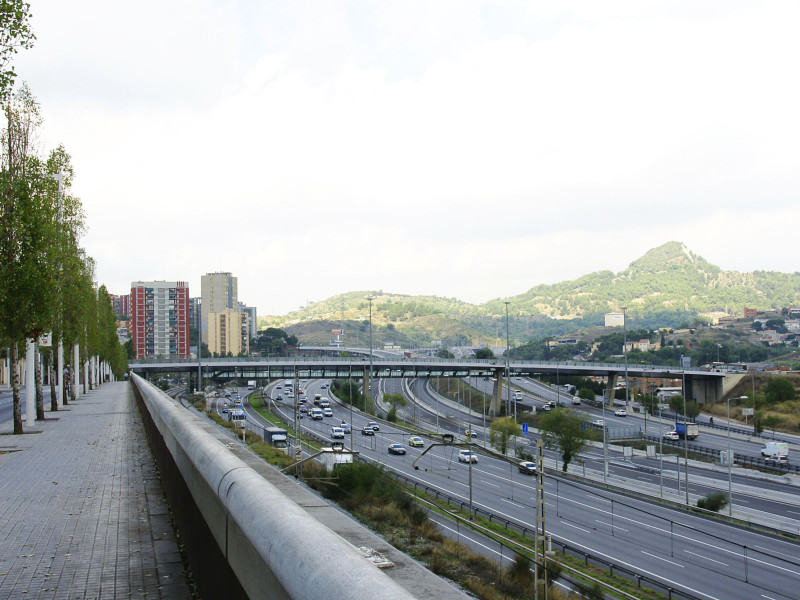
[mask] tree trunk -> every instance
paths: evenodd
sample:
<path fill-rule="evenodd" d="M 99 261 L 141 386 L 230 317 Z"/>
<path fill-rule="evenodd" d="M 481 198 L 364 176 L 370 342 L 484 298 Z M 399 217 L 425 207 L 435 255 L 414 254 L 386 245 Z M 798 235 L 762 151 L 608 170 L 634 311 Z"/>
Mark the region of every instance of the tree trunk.
<path fill-rule="evenodd" d="M 56 361 L 56 353 L 54 348 L 51 348 L 48 363 L 48 378 L 50 382 L 50 390 L 51 412 L 57 412 L 58 410 L 57 394 L 56 389 L 57 385 L 56 370 L 53 365 Z"/>
<path fill-rule="evenodd" d="M 23 434 L 21 411 L 19 368 L 19 356 L 17 343 L 11 344 L 11 376 L 13 404 L 13 417 L 14 435 Z"/>
<path fill-rule="evenodd" d="M 36 395 L 36 420 L 42 420 L 45 418 L 44 411 L 44 406 L 42 386 L 42 373 L 39 347 L 38 343 L 35 343 L 34 348 L 34 358 L 35 362 L 34 366 Z"/>

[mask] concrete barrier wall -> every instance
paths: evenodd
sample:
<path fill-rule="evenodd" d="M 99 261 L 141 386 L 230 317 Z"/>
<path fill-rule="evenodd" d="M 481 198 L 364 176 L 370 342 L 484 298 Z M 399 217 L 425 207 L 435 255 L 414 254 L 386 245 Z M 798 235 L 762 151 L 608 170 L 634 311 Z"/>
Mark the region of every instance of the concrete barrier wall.
<path fill-rule="evenodd" d="M 247 597 L 253 599 L 332 599 L 373 600 L 377 598 L 408 599 L 416 597 L 365 559 L 354 546 L 313 517 L 231 452 L 224 442 L 207 431 L 205 419 L 187 410 L 140 377 L 133 375 L 131 379 L 140 400 L 172 459 L 226 563 L 220 566 L 220 575 L 229 566 Z"/>

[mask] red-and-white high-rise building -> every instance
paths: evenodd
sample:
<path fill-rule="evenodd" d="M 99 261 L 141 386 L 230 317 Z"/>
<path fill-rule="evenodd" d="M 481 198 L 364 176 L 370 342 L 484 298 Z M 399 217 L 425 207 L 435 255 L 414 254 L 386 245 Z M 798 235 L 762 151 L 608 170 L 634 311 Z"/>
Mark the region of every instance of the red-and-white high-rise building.
<path fill-rule="evenodd" d="M 189 288 L 185 282 L 151 281 L 153 282 L 132 282 L 131 287 L 130 303 L 131 319 L 131 338 L 133 339 L 136 358 L 158 357 L 167 358 L 172 357 L 189 358 Z"/>

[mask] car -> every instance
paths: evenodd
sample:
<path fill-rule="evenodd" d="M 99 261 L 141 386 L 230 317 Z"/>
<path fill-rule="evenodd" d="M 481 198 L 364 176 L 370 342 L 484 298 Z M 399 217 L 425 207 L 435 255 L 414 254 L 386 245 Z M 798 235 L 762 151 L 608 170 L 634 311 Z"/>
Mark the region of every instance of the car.
<path fill-rule="evenodd" d="M 556 406 L 556 401 L 552 400 L 547 402 L 548 406 L 552 407 L 550 408 L 555 408 Z"/>
<path fill-rule="evenodd" d="M 321 398 L 319 402 L 319 406 L 323 408 L 328 407 L 330 406 L 330 402 L 328 398 Z"/>
<path fill-rule="evenodd" d="M 605 424 L 603 419 L 597 419 L 592 422 L 592 424 L 593 426 L 598 427 L 604 427 Z"/>
<path fill-rule="evenodd" d="M 298 411 L 302 414 L 307 414 L 308 412 L 308 408 L 304 405 L 300 405 Z"/>
<path fill-rule="evenodd" d="M 342 439 L 345 437 L 345 433 L 343 429 L 341 427 L 335 426 L 333 427 L 332 427 L 330 431 L 330 435 L 332 439 Z"/>
<path fill-rule="evenodd" d="M 388 446 L 388 453 L 398 455 L 406 455 L 406 450 L 401 444 L 395 443 Z"/>
<path fill-rule="evenodd" d="M 342 423 L 339 427 L 343 430 L 345 434 L 350 434 L 351 432 L 351 428 L 350 424 L 346 423 Z"/>
<path fill-rule="evenodd" d="M 325 407 L 327 408 L 322 409 L 323 411 L 323 415 L 326 417 L 333 417 L 333 412 L 331 408 Z"/>
<path fill-rule="evenodd" d="M 423 439 L 418 436 L 414 436 L 410 438 L 409 437 L 408 444 L 409 446 L 414 447 L 424 447 L 424 443 Z"/>
<path fill-rule="evenodd" d="M 280 389 L 278 390 L 282 389 L 283 385 L 282 387 L 282 384 L 278 384 L 276 387 L 276 389 Z"/>
<path fill-rule="evenodd" d="M 281 401 L 283 400 L 283 396 L 280 394 L 278 394 L 276 398 L 277 401 Z"/>
<path fill-rule="evenodd" d="M 375 431 L 379 431 L 380 429 L 379 424 L 375 422 L 368 422 L 367 426 L 371 428 Z"/>
<path fill-rule="evenodd" d="M 471 451 L 467 450 L 460 450 L 458 458 L 460 462 L 471 463 L 478 463 L 477 454 Z"/>
<path fill-rule="evenodd" d="M 622 408 L 618 409 L 617 408 L 614 412 L 615 416 L 622 417 L 626 417 L 627 413 L 626 409 Z"/>
<path fill-rule="evenodd" d="M 321 409 L 315 408 L 310 411 L 310 415 L 313 420 L 322 420 L 323 418 L 323 413 Z"/>
<path fill-rule="evenodd" d="M 546 404 L 542 407 L 544 411 L 548 411 L 552 410 L 552 408 L 549 403 L 547 404 Z"/>
<path fill-rule="evenodd" d="M 581 403 L 581 398 L 577 396 L 575 396 L 574 398 L 573 396 L 572 403 L 574 405 L 580 405 Z"/>
<path fill-rule="evenodd" d="M 468 430 L 465 430 L 464 435 L 467 437 L 471 437 L 475 438 L 478 435 L 476 431 L 470 429 L 466 429 Z"/>
<path fill-rule="evenodd" d="M 322 384 L 321 387 L 321 389 L 327 389 L 328 387 L 328 385 L 326 384 Z"/>
<path fill-rule="evenodd" d="M 675 441 L 680 439 L 680 437 L 677 431 L 673 430 L 671 431 L 665 432 L 662 437 L 666 440 L 670 440 Z"/>
<path fill-rule="evenodd" d="M 364 426 L 361 431 L 361 434 L 367 436 L 374 436 L 375 432 L 372 428 L 368 426 Z"/>
<path fill-rule="evenodd" d="M 227 405 L 225 405 L 222 410 L 223 413 L 226 414 L 229 412 Z"/>
<path fill-rule="evenodd" d="M 534 475 L 537 473 L 537 468 L 535 463 L 531 461 L 521 461 L 518 466 L 520 472 L 525 474 Z"/>

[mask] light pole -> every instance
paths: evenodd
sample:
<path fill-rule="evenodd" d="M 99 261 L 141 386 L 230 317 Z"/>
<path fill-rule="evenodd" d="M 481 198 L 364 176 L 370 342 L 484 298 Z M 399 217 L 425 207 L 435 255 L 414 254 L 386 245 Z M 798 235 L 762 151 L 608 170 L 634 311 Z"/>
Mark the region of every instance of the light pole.
<path fill-rule="evenodd" d="M 630 410 L 629 401 L 629 396 L 628 361 L 627 338 L 627 318 L 626 313 L 627 307 L 622 307 L 623 313 L 624 344 L 625 375 L 625 406 L 626 410 Z"/>
<path fill-rule="evenodd" d="M 605 416 L 606 392 L 608 392 L 610 398 L 610 390 L 613 388 L 608 388 L 604 390 L 602 406 L 602 417 L 603 439 L 603 462 L 604 460 L 603 477 L 604 483 L 606 483 L 608 474 L 608 463 L 607 442 L 606 431 Z"/>
<path fill-rule="evenodd" d="M 510 359 L 509 326 L 509 301 L 505 301 L 506 317 L 506 331 L 507 335 L 506 358 L 506 375 L 507 397 L 507 407 L 511 407 L 511 392 L 510 385 L 511 387 L 510 374 Z M 515 423 L 517 417 L 516 400 L 514 403 L 514 413 Z"/>
<path fill-rule="evenodd" d="M 658 430 L 659 434 L 659 444 L 660 466 L 660 496 L 663 500 L 663 444 L 662 417 L 661 403 L 659 401 L 659 426 Z"/>
<path fill-rule="evenodd" d="M 364 395 L 371 398 L 371 385 L 373 373 L 373 343 L 372 320 L 372 306 L 373 296 L 368 296 L 369 306 L 369 375 L 367 385 L 367 389 Z"/>
<path fill-rule="evenodd" d="M 727 446 L 728 478 L 728 496 L 729 516 L 732 516 L 732 458 L 730 442 L 730 404 L 731 398 L 728 398 L 727 403 Z M 747 399 L 747 396 L 742 396 L 732 399 L 736 400 L 742 400 Z"/>

